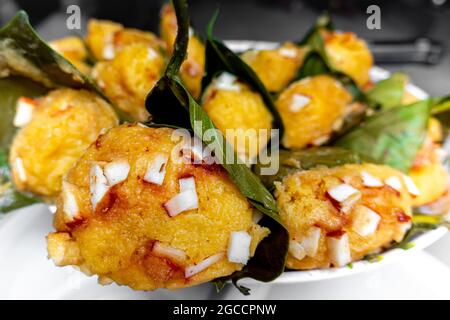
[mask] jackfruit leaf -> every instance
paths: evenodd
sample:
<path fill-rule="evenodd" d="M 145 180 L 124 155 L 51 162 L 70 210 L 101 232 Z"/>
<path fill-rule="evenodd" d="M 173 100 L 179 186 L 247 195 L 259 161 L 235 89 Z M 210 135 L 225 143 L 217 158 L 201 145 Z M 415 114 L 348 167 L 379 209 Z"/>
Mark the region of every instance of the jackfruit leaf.
<path fill-rule="evenodd" d="M 450 95 L 446 96 L 437 98 L 432 98 L 432 101 L 431 114 L 439 120 L 445 129 L 446 130 L 446 134 L 449 134 L 450 124 Z"/>
<path fill-rule="evenodd" d="M 234 75 L 241 81 L 247 84 L 255 91 L 261 95 L 265 105 L 273 116 L 272 128 L 279 130 L 279 138 L 282 138 L 284 130 L 284 126 L 281 117 L 274 104 L 272 97 L 267 90 L 264 85 L 251 67 L 250 67 L 241 59 L 239 55 L 235 53 L 230 49 L 220 40 L 213 36 L 213 28 L 218 16 L 218 12 L 217 10 L 208 25 L 207 32 L 207 37 L 205 53 L 205 74 L 202 80 L 202 87 L 204 91 L 212 82 L 214 77 L 223 72 L 227 72 Z"/>
<path fill-rule="evenodd" d="M 315 43 L 316 39 L 315 38 L 320 30 L 322 29 L 330 31 L 334 31 L 335 29 L 330 15 L 329 12 L 323 12 L 318 18 L 315 23 L 305 35 L 302 40 L 300 40 L 297 44 L 302 46 L 312 44 L 310 43 Z"/>
<path fill-rule="evenodd" d="M 17 99 L 21 96 L 32 97 L 43 95 L 50 89 L 60 87 L 67 87 L 85 89 L 95 93 L 107 100 L 91 79 L 79 71 L 68 61 L 49 46 L 35 31 L 30 24 L 27 13 L 20 11 L 0 30 L 0 109 L 2 116 L 0 123 L 0 152 L 4 159 L 8 160 L 9 147 L 16 130 L 12 123 L 14 116 Z M 10 181 L 3 178 L 0 194 L 0 212 L 6 212 L 16 208 L 28 205 L 30 197 L 23 195 L 14 189 L 14 187 Z M 8 166 L 5 162 L 3 171 Z"/>
<path fill-rule="evenodd" d="M 10 168 L 8 162 L 9 149 L 16 130 L 13 123 L 16 107 L 17 99 L 22 96 L 33 97 L 39 96 L 45 93 L 47 89 L 39 84 L 25 78 L 13 76 L 6 78 L 0 78 L 0 114 L 2 115 L 0 123 L 0 213 L 5 213 L 18 208 L 37 202 L 38 200 L 15 190 L 11 181 Z"/>
<path fill-rule="evenodd" d="M 444 219 L 443 216 L 438 215 L 436 216 L 424 215 L 418 214 L 414 214 L 412 221 L 412 226 L 407 232 L 402 240 L 394 245 L 393 248 L 399 248 L 407 250 L 414 246 L 414 239 L 418 236 L 431 230 L 434 230 L 442 226 L 449 228 L 450 226 L 449 222 Z"/>
<path fill-rule="evenodd" d="M 327 56 L 321 31 L 334 31 L 330 15 L 326 14 L 320 17 L 314 26 L 299 43 L 301 45 L 308 49 L 304 64 L 300 69 L 296 79 L 301 79 L 322 74 L 328 74 L 334 77 L 342 83 L 352 95 L 355 101 L 359 101 L 365 103 L 374 108 L 378 108 L 387 109 L 401 105 L 404 89 L 404 85 L 406 81 L 405 76 L 400 73 L 393 74 L 390 78 L 377 82 L 368 92 L 364 93 L 357 85 L 351 77 L 335 69 Z"/>
<path fill-rule="evenodd" d="M 404 92 L 405 84 L 407 80 L 405 75 L 401 73 L 394 73 L 388 79 L 382 80 L 378 82 L 369 90 L 366 93 L 367 100 L 371 107 L 376 108 L 387 109 L 399 106 L 403 103 L 402 102 Z"/>
<path fill-rule="evenodd" d="M 359 154 L 350 150 L 334 147 L 318 147 L 314 148 L 301 150 L 280 150 L 278 158 L 279 160 L 279 171 L 274 175 L 265 175 L 261 174 L 265 165 L 259 164 L 254 166 L 253 170 L 255 173 L 269 190 L 274 190 L 274 182 L 282 181 L 284 177 L 292 173 L 304 170 L 308 170 L 318 166 L 334 167 L 353 163 L 361 163 L 363 160 Z"/>
<path fill-rule="evenodd" d="M 19 11 L 5 26 L 0 29 L 0 77 L 6 77 L 9 75 L 18 75 L 32 80 L 43 85 L 48 88 L 67 87 L 78 89 L 85 89 L 97 94 L 112 105 L 121 120 L 128 121 L 133 120 L 113 104 L 98 87 L 92 78 L 78 70 L 74 65 L 61 55 L 50 47 L 37 33 L 30 24 L 27 13 L 23 11 Z"/>
<path fill-rule="evenodd" d="M 450 113 L 450 95 L 447 96 L 432 98 L 432 103 L 431 114 L 434 115 L 439 115 L 443 113 Z"/>
<path fill-rule="evenodd" d="M 93 80 L 82 73 L 67 60 L 50 47 L 36 32 L 30 24 L 27 14 L 23 11 L 19 11 L 0 31 L 0 64 L 3 74 L 7 71 L 11 74 L 21 75 L 44 85 L 49 88 L 60 87 L 83 88 L 95 92 L 104 98 L 103 93 L 98 89 Z"/>
<path fill-rule="evenodd" d="M 335 69 L 330 62 L 325 50 L 324 41 L 321 32 L 322 30 L 333 31 L 334 29 L 330 16 L 327 13 L 318 18 L 317 22 L 312 28 L 298 44 L 302 46 L 306 49 L 306 54 L 304 62 L 295 79 L 298 80 L 309 77 L 325 74 L 332 76 L 342 83 L 352 95 L 354 100 L 357 101 L 366 102 L 366 96 L 360 89 L 352 78 L 345 74 Z"/>
<path fill-rule="evenodd" d="M 262 281 L 272 281 L 283 272 L 288 246 L 288 234 L 281 221 L 277 211 L 277 205 L 272 195 L 255 175 L 243 164 L 237 162 L 237 157 L 234 151 L 228 144 L 220 132 L 215 127 L 208 115 L 197 103 L 186 89 L 177 75 L 187 49 L 189 20 L 187 10 L 186 0 L 174 0 L 173 4 L 176 12 L 178 23 L 178 32 L 176 40 L 174 53 L 164 75 L 146 98 L 147 110 L 155 116 L 153 121 L 164 121 L 168 124 L 192 129 L 196 135 L 215 152 L 215 158 L 219 160 L 222 165 L 241 192 L 255 208 L 262 212 L 266 218 L 262 220 L 261 224 L 269 228 L 271 232 L 258 246 L 255 254 L 241 272 L 233 274 L 230 278 L 243 293 L 248 293 L 247 289 L 237 285 L 235 281 L 246 276 Z M 163 105 L 164 111 L 156 110 Z M 210 132 L 209 137 L 205 137 L 205 132 Z"/>
<path fill-rule="evenodd" d="M 385 164 L 405 172 L 410 168 L 415 157 L 425 138 L 430 109 L 430 100 L 428 99 L 411 104 L 386 110 L 378 113 L 373 116 L 368 118 L 360 125 L 335 141 L 333 145 L 355 151 L 365 157 L 373 160 L 378 163 Z"/>

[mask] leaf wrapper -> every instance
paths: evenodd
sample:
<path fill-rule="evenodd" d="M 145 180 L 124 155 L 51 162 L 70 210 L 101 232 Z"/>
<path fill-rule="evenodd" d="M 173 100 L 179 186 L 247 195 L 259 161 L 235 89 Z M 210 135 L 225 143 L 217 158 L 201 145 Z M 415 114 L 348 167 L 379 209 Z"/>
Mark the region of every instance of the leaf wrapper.
<path fill-rule="evenodd" d="M 340 147 L 352 150 L 375 162 L 388 165 L 404 172 L 409 170 L 417 153 L 424 141 L 426 133 L 430 109 L 430 100 L 424 100 L 412 104 L 394 108 L 379 113 L 369 118 L 360 126 L 338 139 L 334 144 Z"/>
<path fill-rule="evenodd" d="M 175 0 L 173 4 L 176 12 L 178 23 L 178 32 L 175 45 L 175 50 L 164 75 L 147 97 L 146 104 L 148 111 L 155 116 L 154 121 L 191 129 L 200 138 L 215 152 L 215 157 L 219 159 L 233 181 L 250 203 L 266 216 L 261 223 L 272 231 L 259 245 L 254 256 L 244 268 L 243 270 L 229 277 L 235 284 L 238 279 L 245 277 L 250 277 L 262 281 L 272 281 L 283 272 L 288 246 L 288 234 L 279 217 L 276 203 L 272 195 L 255 175 L 243 164 L 237 162 L 227 163 L 226 159 L 237 159 L 235 152 L 216 128 L 207 114 L 197 103 L 185 88 L 177 75 L 180 66 L 186 55 L 188 37 L 189 19 L 187 13 L 187 5 L 185 0 Z M 207 130 L 212 133 L 207 139 L 204 134 Z M 249 293 L 245 288 L 239 287 L 242 293 Z M 222 279 L 218 282 L 226 280 Z"/>
<path fill-rule="evenodd" d="M 296 80 L 323 74 L 328 74 L 334 77 L 343 84 L 352 95 L 355 101 L 360 101 L 365 102 L 366 97 L 365 95 L 351 78 L 345 74 L 333 68 L 333 67 L 329 60 L 325 50 L 324 41 L 321 34 L 321 30 L 326 30 L 333 31 L 334 29 L 330 16 L 327 13 L 318 18 L 316 23 L 300 42 L 297 44 L 304 46 L 307 50 L 304 62 L 297 75 Z"/>
<path fill-rule="evenodd" d="M 371 89 L 366 92 L 366 99 L 370 106 L 374 108 L 388 109 L 400 106 L 402 102 L 406 80 L 406 75 L 399 73 L 395 73 L 387 79 L 377 82 Z"/>
<path fill-rule="evenodd" d="M 205 53 L 206 57 L 205 70 L 205 75 L 202 80 L 202 88 L 205 90 L 212 82 L 214 77 L 223 72 L 231 73 L 248 85 L 254 90 L 260 94 L 266 106 L 272 115 L 273 119 L 272 128 L 279 130 L 279 138 L 282 138 L 284 130 L 284 126 L 281 117 L 274 104 L 272 97 L 252 68 L 247 65 L 238 55 L 230 49 L 221 41 L 213 36 L 213 27 L 217 19 L 218 11 L 216 11 L 208 26 L 207 33 L 207 37 Z"/>
<path fill-rule="evenodd" d="M 281 181 L 288 175 L 297 171 L 308 170 L 318 166 L 334 167 L 352 163 L 362 163 L 363 161 L 362 157 L 357 153 L 349 150 L 333 147 L 319 147 L 303 150 L 281 150 L 279 153 L 279 171 L 274 175 L 261 175 L 261 170 L 265 167 L 262 165 L 256 165 L 253 169 L 255 173 L 269 190 L 274 190 L 274 182 Z"/>
<path fill-rule="evenodd" d="M 82 73 L 68 61 L 54 50 L 43 40 L 39 36 L 31 26 L 27 14 L 23 11 L 19 11 L 7 25 L 0 29 L 0 109 L 2 116 L 2 120 L 0 124 L 0 155 L 3 159 L 2 172 L 8 172 L 1 177 L 0 194 L 0 212 L 4 213 L 25 206 L 38 200 L 16 191 L 9 177 L 8 157 L 10 145 L 16 131 L 12 123 L 14 117 L 17 99 L 22 96 L 31 97 L 43 96 L 50 89 L 60 87 L 69 87 L 79 89 L 85 89 L 96 93 L 106 100 L 106 98 L 91 79 Z"/>
<path fill-rule="evenodd" d="M 83 88 L 95 92 L 103 97 L 105 97 L 92 80 L 77 69 L 67 60 L 51 48 L 39 36 L 30 25 L 28 15 L 23 11 L 19 11 L 13 19 L 5 26 L 0 31 L 0 68 L 3 72 L 2 76 L 6 76 L 5 71 L 14 74 L 24 76 L 44 85 L 49 88 L 57 87 L 61 86 L 75 88 Z"/>
<path fill-rule="evenodd" d="M 386 109 L 401 105 L 401 101 L 403 96 L 405 79 L 404 75 L 400 74 L 393 74 L 390 78 L 378 82 L 367 92 L 363 92 L 349 76 L 335 69 L 330 62 L 326 53 L 323 39 L 321 34 L 321 30 L 335 31 L 328 13 L 319 18 L 314 27 L 310 30 L 299 44 L 309 49 L 303 65 L 299 72 L 297 79 L 305 78 L 322 74 L 328 74 L 334 77 L 341 82 L 353 96 L 355 101 L 359 101 L 368 104 L 370 107 Z"/>

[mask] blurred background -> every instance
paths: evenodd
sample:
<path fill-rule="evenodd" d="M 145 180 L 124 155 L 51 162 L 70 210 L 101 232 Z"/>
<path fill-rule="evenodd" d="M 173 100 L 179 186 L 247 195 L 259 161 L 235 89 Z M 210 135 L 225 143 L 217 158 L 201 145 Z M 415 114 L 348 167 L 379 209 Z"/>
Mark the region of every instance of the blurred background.
<path fill-rule="evenodd" d="M 220 17 L 215 29 L 215 34 L 222 39 L 243 39 L 275 41 L 294 40 L 300 39 L 315 21 L 318 15 L 325 10 L 331 11 L 336 29 L 353 31 L 368 41 L 374 53 L 377 64 L 393 71 L 403 71 L 409 74 L 413 82 L 433 95 L 444 95 L 450 92 L 450 43 L 450 0 L 399 0 L 393 1 L 353 0 L 189 0 L 192 23 L 201 34 L 215 9 L 220 7 Z M 44 38 L 52 39 L 74 33 L 66 28 L 66 10 L 69 5 L 76 4 L 81 8 L 82 18 L 82 27 L 77 33 L 84 34 L 87 18 L 92 17 L 115 20 L 129 26 L 157 32 L 159 10 L 165 0 L 42 0 L 38 1 L 22 0 L 0 0 L 0 23 L 3 24 L 11 18 L 18 9 L 24 9 L 29 13 L 32 23 Z M 368 5 L 377 4 L 381 10 L 381 29 L 369 30 L 366 25 L 366 21 L 369 16 L 366 12 Z"/>

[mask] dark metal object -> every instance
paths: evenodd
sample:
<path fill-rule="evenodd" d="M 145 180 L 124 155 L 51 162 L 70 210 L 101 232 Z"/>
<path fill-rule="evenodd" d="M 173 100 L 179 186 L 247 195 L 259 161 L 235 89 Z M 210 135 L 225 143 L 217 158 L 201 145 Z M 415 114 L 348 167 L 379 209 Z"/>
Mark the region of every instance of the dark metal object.
<path fill-rule="evenodd" d="M 398 41 L 394 42 L 388 41 L 378 41 L 369 43 L 370 48 L 374 55 L 376 63 L 416 63 L 435 64 L 439 62 L 443 55 L 444 51 L 443 45 L 439 42 L 426 38 L 419 38 L 411 41 Z"/>

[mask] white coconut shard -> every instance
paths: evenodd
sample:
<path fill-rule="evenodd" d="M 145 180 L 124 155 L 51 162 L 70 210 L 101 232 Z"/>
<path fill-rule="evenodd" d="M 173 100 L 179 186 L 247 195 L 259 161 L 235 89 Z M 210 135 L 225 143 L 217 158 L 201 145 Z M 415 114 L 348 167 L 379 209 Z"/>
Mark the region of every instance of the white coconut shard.
<path fill-rule="evenodd" d="M 185 211 L 196 209 L 198 208 L 198 199 L 196 191 L 191 189 L 187 190 L 179 193 L 164 204 L 164 208 L 165 208 L 170 217 L 174 217 L 181 213 Z"/>
<path fill-rule="evenodd" d="M 289 105 L 289 110 L 292 112 L 298 112 L 308 105 L 311 101 L 311 100 L 312 99 L 307 96 L 300 94 L 295 93 L 292 97 L 291 103 Z"/>
<path fill-rule="evenodd" d="M 168 156 L 163 154 L 158 154 L 148 166 L 145 174 L 143 179 L 147 182 L 159 185 L 163 184 L 166 173 L 166 166 L 168 162 Z"/>
<path fill-rule="evenodd" d="M 66 181 L 62 181 L 62 191 L 63 207 L 63 211 L 65 216 L 68 221 L 73 221 L 78 215 L 79 217 L 79 208 L 75 194 L 76 191 L 74 186 Z"/>
<path fill-rule="evenodd" d="M 364 170 L 361 174 L 362 179 L 363 181 L 363 185 L 366 187 L 374 188 L 381 187 L 384 185 L 382 181 L 376 177 L 369 173 L 365 171 Z"/>
<path fill-rule="evenodd" d="M 27 179 L 27 177 L 26 172 L 24 167 L 22 158 L 18 157 L 16 157 L 14 161 L 14 166 L 17 173 L 18 177 L 21 182 L 25 182 Z"/>
<path fill-rule="evenodd" d="M 193 36 L 195 33 L 193 28 L 191 27 L 189 27 L 188 32 L 189 38 Z"/>
<path fill-rule="evenodd" d="M 348 184 L 341 184 L 337 186 L 332 188 L 327 191 L 330 196 L 331 197 L 337 201 L 342 203 L 343 202 L 349 198 L 356 195 L 360 193 L 361 192 Z"/>
<path fill-rule="evenodd" d="M 97 205 L 103 198 L 109 190 L 108 182 L 106 178 L 100 165 L 95 163 L 91 168 L 90 173 L 90 187 L 91 203 L 94 210 L 95 210 Z"/>
<path fill-rule="evenodd" d="M 403 240 L 406 233 L 412 226 L 412 222 L 410 221 L 406 222 L 400 223 L 397 224 L 397 229 L 399 232 L 400 233 L 396 235 L 394 240 L 397 242 L 399 242 Z"/>
<path fill-rule="evenodd" d="M 327 142 L 330 138 L 329 134 L 324 136 L 320 137 L 312 141 L 312 145 L 317 146 L 319 146 Z"/>
<path fill-rule="evenodd" d="M 281 55 L 288 58 L 293 58 L 297 57 L 297 50 L 294 48 L 281 48 L 278 50 Z"/>
<path fill-rule="evenodd" d="M 357 205 L 354 210 L 352 221 L 352 226 L 353 230 L 361 236 L 364 237 L 372 235 L 375 233 L 381 220 L 380 215 L 371 209 L 367 207 L 362 205 Z"/>
<path fill-rule="evenodd" d="M 338 119 L 333 123 L 332 128 L 333 131 L 338 131 L 342 128 L 344 124 L 344 120 L 341 118 Z"/>
<path fill-rule="evenodd" d="M 227 72 L 222 72 L 214 81 L 215 87 L 218 89 L 230 91 L 240 91 L 240 86 L 236 83 L 237 81 L 237 77 L 232 74 Z"/>
<path fill-rule="evenodd" d="M 115 56 L 115 49 L 113 43 L 107 43 L 104 47 L 102 53 L 103 58 L 106 60 L 112 60 Z"/>
<path fill-rule="evenodd" d="M 349 240 L 347 233 L 344 234 L 337 236 L 330 237 L 332 236 L 327 237 L 327 246 L 330 259 L 331 263 L 336 267 L 341 267 L 346 265 L 351 262 L 351 253 L 350 249 Z"/>
<path fill-rule="evenodd" d="M 402 184 L 400 180 L 397 176 L 394 176 L 387 178 L 385 181 L 386 184 L 397 191 L 401 192 L 402 190 Z"/>
<path fill-rule="evenodd" d="M 420 195 L 420 191 L 417 186 L 412 179 L 412 178 L 406 175 L 403 175 L 403 179 L 405 183 L 407 189 L 410 194 L 414 196 L 418 196 Z"/>
<path fill-rule="evenodd" d="M 157 241 L 156 241 L 153 246 L 152 251 L 155 255 L 168 258 L 173 260 L 179 262 L 185 261 L 187 258 L 185 251 L 173 247 L 167 244 Z"/>
<path fill-rule="evenodd" d="M 302 260 L 306 255 L 306 252 L 302 245 L 296 241 L 292 240 L 289 243 L 289 252 L 294 258 L 298 260 Z"/>
<path fill-rule="evenodd" d="M 227 256 L 229 261 L 235 263 L 243 264 L 246 265 L 250 257 L 250 253 L 251 237 L 247 232 L 243 231 L 237 231 L 235 232 L 231 232 L 228 247 Z"/>
<path fill-rule="evenodd" d="M 150 60 L 152 60 L 158 57 L 158 53 L 153 49 L 152 48 L 148 48 L 147 51 L 147 58 Z"/>
<path fill-rule="evenodd" d="M 319 247 L 319 243 L 321 234 L 321 229 L 317 227 L 313 226 L 308 229 L 306 233 L 301 242 L 300 242 L 305 251 L 306 255 L 313 257 L 316 255 Z"/>
<path fill-rule="evenodd" d="M 438 157 L 440 162 L 444 162 L 449 155 L 447 151 L 443 148 L 437 148 L 436 151 L 436 153 Z"/>
<path fill-rule="evenodd" d="M 448 212 L 448 213 L 443 216 L 443 217 L 446 222 L 450 222 L 450 212 Z"/>
<path fill-rule="evenodd" d="M 188 159 L 192 161 L 193 159 L 194 163 L 201 163 L 204 159 L 205 161 L 204 152 L 208 151 L 205 147 L 203 143 L 197 136 L 192 136 L 194 137 L 187 138 L 185 144 L 183 145 L 182 152 L 183 156 Z"/>
<path fill-rule="evenodd" d="M 196 190 L 195 179 L 194 177 L 189 177 L 180 179 L 179 180 L 180 193 L 188 190 Z"/>
<path fill-rule="evenodd" d="M 225 254 L 223 253 L 218 253 L 207 258 L 195 265 L 189 266 L 185 268 L 185 278 L 189 278 L 203 271 L 212 265 L 218 262 L 224 258 Z"/>
<path fill-rule="evenodd" d="M 22 97 L 20 97 L 17 102 L 16 107 L 16 111 L 15 116 L 13 120 L 13 125 L 16 127 L 23 127 L 29 123 L 31 121 L 35 107 L 35 102 L 32 100 L 28 98 Z"/>
<path fill-rule="evenodd" d="M 104 174 L 108 181 L 108 186 L 113 186 L 126 180 L 128 176 L 130 170 L 130 166 L 128 162 L 124 160 L 121 160 L 117 161 L 111 162 L 105 165 L 104 170 Z"/>

